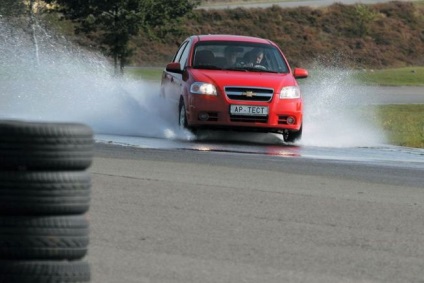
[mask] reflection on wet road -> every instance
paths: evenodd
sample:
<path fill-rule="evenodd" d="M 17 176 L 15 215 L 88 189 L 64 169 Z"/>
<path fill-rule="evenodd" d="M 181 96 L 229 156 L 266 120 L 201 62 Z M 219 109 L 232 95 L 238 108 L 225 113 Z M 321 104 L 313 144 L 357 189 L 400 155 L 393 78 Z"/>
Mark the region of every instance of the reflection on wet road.
<path fill-rule="evenodd" d="M 285 144 L 278 135 L 271 134 L 237 133 L 214 132 L 212 133 L 207 132 L 200 134 L 196 140 L 181 140 L 126 136 L 106 135 L 96 135 L 96 141 L 100 143 L 105 143 L 125 146 L 156 149 L 187 150 L 218 152 L 227 152 L 245 154 L 256 154 L 277 156 L 327 160 L 337 160 L 367 163 L 378 163 L 384 165 L 405 167 L 424 168 L 424 149 L 418 149 L 386 145 L 367 147 L 328 147 L 308 146 L 293 144 Z"/>

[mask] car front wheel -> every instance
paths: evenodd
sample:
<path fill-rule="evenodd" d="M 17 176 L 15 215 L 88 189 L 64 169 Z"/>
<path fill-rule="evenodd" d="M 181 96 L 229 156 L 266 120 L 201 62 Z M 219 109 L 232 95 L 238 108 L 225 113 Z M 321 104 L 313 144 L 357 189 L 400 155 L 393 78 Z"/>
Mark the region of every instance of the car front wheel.
<path fill-rule="evenodd" d="M 300 126 L 302 127 L 298 130 L 300 131 L 288 131 L 283 134 L 284 140 L 286 142 L 293 143 L 301 139 L 302 137 L 302 128 L 304 127 Z"/>
<path fill-rule="evenodd" d="M 195 134 L 196 136 L 197 130 L 192 128 L 188 126 L 186 108 L 183 99 L 180 100 L 179 109 L 179 119 L 178 117 L 179 126 L 183 129 L 189 130 L 194 136 Z"/>
<path fill-rule="evenodd" d="M 179 106 L 179 126 L 183 128 L 188 128 L 187 119 L 186 110 L 185 105 L 183 100 L 181 98 Z"/>

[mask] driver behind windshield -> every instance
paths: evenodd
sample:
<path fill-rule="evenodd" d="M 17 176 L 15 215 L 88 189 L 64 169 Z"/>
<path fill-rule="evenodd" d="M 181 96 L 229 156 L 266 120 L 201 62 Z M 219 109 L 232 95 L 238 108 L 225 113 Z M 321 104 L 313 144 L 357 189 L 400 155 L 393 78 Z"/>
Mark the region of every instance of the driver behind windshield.
<path fill-rule="evenodd" d="M 245 62 L 245 66 L 251 67 L 261 65 L 262 62 L 264 57 L 264 52 L 261 50 L 256 48 L 246 53 L 244 57 L 246 64 Z"/>
<path fill-rule="evenodd" d="M 260 65 L 263 59 L 264 55 L 263 51 L 259 50 L 255 50 L 253 53 L 253 58 L 252 58 L 253 63 L 251 64 L 256 65 Z"/>

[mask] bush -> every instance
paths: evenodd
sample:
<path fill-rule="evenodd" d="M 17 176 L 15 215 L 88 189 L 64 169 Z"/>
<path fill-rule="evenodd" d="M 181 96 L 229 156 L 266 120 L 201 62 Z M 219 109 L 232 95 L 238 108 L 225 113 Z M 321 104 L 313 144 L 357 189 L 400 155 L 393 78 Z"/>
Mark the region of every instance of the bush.
<path fill-rule="evenodd" d="M 214 34 L 221 33 L 247 35 L 267 38 L 277 43 L 281 48 L 292 64 L 306 66 L 314 63 L 317 57 L 331 65 L 355 68 L 374 68 L 397 67 L 412 65 L 424 65 L 424 6 L 410 3 L 398 2 L 391 2 L 382 4 L 368 5 L 359 4 L 353 5 L 334 4 L 327 7 L 314 9 L 306 7 L 292 8 L 285 9 L 275 5 L 265 9 L 256 8 L 248 9 L 241 8 L 224 10 L 194 10 L 194 17 L 183 19 L 181 31 L 177 35 L 169 34 L 161 41 L 148 39 L 144 34 L 134 39 L 135 55 L 132 59 L 131 65 L 162 65 L 171 59 L 177 48 L 176 43 L 181 41 L 191 34 Z"/>

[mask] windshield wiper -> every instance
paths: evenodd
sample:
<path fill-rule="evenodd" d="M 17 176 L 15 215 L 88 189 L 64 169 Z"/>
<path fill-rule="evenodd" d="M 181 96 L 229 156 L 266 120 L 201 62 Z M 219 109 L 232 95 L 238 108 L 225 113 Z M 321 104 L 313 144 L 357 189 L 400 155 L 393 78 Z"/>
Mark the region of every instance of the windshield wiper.
<path fill-rule="evenodd" d="M 224 68 L 224 70 L 236 71 L 240 71 L 247 72 L 246 68 L 242 67 L 232 67 L 228 68 Z"/>
<path fill-rule="evenodd" d="M 277 71 L 264 69 L 255 67 L 245 67 L 244 69 L 248 70 L 246 71 L 259 72 L 263 72 L 274 73 L 278 73 Z"/>
<path fill-rule="evenodd" d="M 198 66 L 194 66 L 193 68 L 198 69 L 203 69 L 218 70 L 222 70 L 222 68 L 212 65 L 196 65 Z"/>

